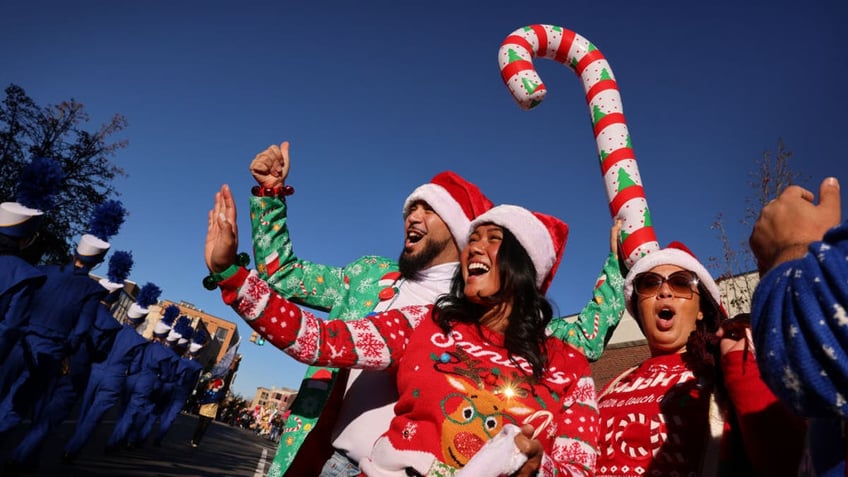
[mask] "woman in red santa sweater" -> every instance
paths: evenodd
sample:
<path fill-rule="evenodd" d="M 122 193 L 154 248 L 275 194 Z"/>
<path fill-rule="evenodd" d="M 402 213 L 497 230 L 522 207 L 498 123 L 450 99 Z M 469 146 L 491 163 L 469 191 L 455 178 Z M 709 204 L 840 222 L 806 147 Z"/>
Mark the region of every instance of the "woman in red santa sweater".
<path fill-rule="evenodd" d="M 508 465 L 489 461 L 473 466 L 476 477 L 488 466 L 492 476 L 511 474 L 520 466 L 518 476 L 540 471 L 542 475 L 588 476 L 594 473 L 598 427 L 594 387 L 586 357 L 568 344 L 545 336 L 545 328 L 552 316 L 552 308 L 544 296 L 562 256 L 569 227 L 557 218 L 504 204 L 485 213 L 473 221 L 468 245 L 461 251 L 461 263 L 450 292 L 431 306 L 417 306 L 393 310 L 355 321 L 321 320 L 278 296 L 254 272 L 235 265 L 236 234 L 222 210 L 211 210 L 206 251 L 207 265 L 220 286 L 225 301 L 270 342 L 302 362 L 324 366 L 396 370 L 399 396 L 391 426 L 375 443 L 370 457 L 358 462 L 368 476 L 455 475 L 488 442 L 504 430 L 521 429 L 507 448 Z"/>
<path fill-rule="evenodd" d="M 754 351 L 749 328 L 728 320 L 720 301 L 719 288 L 706 269 L 682 243 L 674 242 L 666 248 L 648 255 L 636 262 L 626 276 L 624 291 L 629 313 L 637 320 L 649 346 L 652 357 L 616 377 L 599 393 L 600 429 L 597 475 L 623 477 L 651 475 L 707 476 L 720 475 L 796 475 L 802 452 L 805 428 L 803 422 L 787 410 L 767 388 L 761 378 L 753 355 Z"/>

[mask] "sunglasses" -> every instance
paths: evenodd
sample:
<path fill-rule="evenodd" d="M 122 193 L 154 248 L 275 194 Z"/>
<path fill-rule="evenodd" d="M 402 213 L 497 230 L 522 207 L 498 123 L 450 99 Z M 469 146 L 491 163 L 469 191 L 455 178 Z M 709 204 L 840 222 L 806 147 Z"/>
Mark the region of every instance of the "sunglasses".
<path fill-rule="evenodd" d="M 673 296 L 678 298 L 691 299 L 696 292 L 699 281 L 697 274 L 691 271 L 685 270 L 681 270 L 672 273 L 666 277 L 653 272 L 644 272 L 639 274 L 634 277 L 633 282 L 634 289 L 638 295 L 645 297 L 653 297 L 658 294 L 664 283 L 668 284 Z"/>

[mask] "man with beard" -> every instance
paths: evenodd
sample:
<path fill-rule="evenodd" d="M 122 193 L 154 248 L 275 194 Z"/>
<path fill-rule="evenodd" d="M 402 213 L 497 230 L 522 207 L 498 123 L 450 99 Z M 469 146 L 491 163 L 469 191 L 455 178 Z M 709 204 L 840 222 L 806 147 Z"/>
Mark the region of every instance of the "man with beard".
<path fill-rule="evenodd" d="M 259 186 L 253 188 L 250 201 L 254 251 L 259 273 L 281 294 L 306 307 L 326 311 L 329 319 L 354 319 L 370 313 L 408 305 L 433 303 L 438 296 L 447 292 L 459 261 L 459 252 L 465 244 L 471 220 L 491 207 L 492 203 L 476 186 L 451 171 L 439 173 L 431 181 L 416 188 L 403 204 L 405 239 L 398 263 L 386 257 L 365 256 L 343 267 L 323 265 L 298 258 L 293 252 L 287 225 L 285 197 L 294 191 L 284 183 L 289 171 L 289 144 L 284 142 L 279 146 L 272 146 L 257 155 L 249 167 Z M 398 396 L 392 373 L 309 367 L 281 436 L 280 447 L 269 472 L 270 476 L 360 475 L 355 462 L 369 453 L 373 442 L 387 427 L 393 415 L 393 405 Z M 215 199 L 235 216 L 232 194 L 224 185 Z"/>

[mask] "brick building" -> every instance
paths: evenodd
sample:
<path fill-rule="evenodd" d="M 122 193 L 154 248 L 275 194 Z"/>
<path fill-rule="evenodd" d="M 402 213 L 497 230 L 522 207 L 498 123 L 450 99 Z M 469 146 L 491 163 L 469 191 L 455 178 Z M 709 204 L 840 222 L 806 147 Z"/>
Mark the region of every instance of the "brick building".
<path fill-rule="evenodd" d="M 297 395 L 297 391 L 287 388 L 277 389 L 273 387 L 272 388 L 258 387 L 255 395 L 250 406 L 254 409 L 275 409 L 281 412 L 286 411 L 294 400 Z"/>

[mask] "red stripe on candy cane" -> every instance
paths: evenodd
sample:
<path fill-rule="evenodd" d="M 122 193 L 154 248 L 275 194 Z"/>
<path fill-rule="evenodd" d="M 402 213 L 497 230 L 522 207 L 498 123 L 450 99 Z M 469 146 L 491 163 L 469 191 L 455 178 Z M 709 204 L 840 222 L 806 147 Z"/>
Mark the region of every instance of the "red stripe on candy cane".
<path fill-rule="evenodd" d="M 514 75 L 526 70 L 533 70 L 533 65 L 530 61 L 520 60 L 511 62 L 508 66 L 503 69 L 502 74 L 502 78 L 506 81 Z"/>
<path fill-rule="evenodd" d="M 599 50 L 595 50 L 587 53 L 581 58 L 576 67 L 575 70 L 578 75 L 582 75 L 586 68 L 591 64 L 598 60 L 606 60 L 603 54 Z"/>
<path fill-rule="evenodd" d="M 538 43 L 537 53 L 541 55 L 546 55 L 548 47 L 548 39 L 546 31 L 542 25 L 533 25 L 530 27 L 536 35 Z"/>
<path fill-rule="evenodd" d="M 615 195 L 610 203 L 610 208 L 611 212 L 615 211 L 619 211 L 624 204 L 632 199 L 644 197 L 644 191 L 642 186 L 636 185 L 632 185 L 620 191 Z"/>
<path fill-rule="evenodd" d="M 596 139 L 604 129 L 610 125 L 619 123 L 626 124 L 625 118 L 622 113 L 612 113 L 608 114 L 599 120 L 594 126 L 594 134 Z"/>
<path fill-rule="evenodd" d="M 587 104 L 591 103 L 599 93 L 609 90 L 618 90 L 617 84 L 615 80 L 602 80 L 597 83 L 590 88 L 586 95 Z"/>
<path fill-rule="evenodd" d="M 560 43 L 555 56 L 552 60 L 562 63 L 567 63 L 568 54 L 572 46 L 573 42 L 575 38 L 575 33 L 569 30 L 563 29 L 563 37 Z"/>
<path fill-rule="evenodd" d="M 615 165 L 621 161 L 631 159 L 635 160 L 635 156 L 633 150 L 625 147 L 615 150 L 604 159 L 601 165 L 601 172 L 603 176 Z"/>
<path fill-rule="evenodd" d="M 523 37 L 515 35 L 511 35 L 504 40 L 503 45 L 511 44 L 524 50 L 529 52 L 533 49 L 531 44 L 528 40 Z"/>
<path fill-rule="evenodd" d="M 622 251 L 625 256 L 629 256 L 643 244 L 649 242 L 652 234 L 651 235 L 652 229 L 644 227 L 635 231 L 624 239 L 622 246 Z"/>

